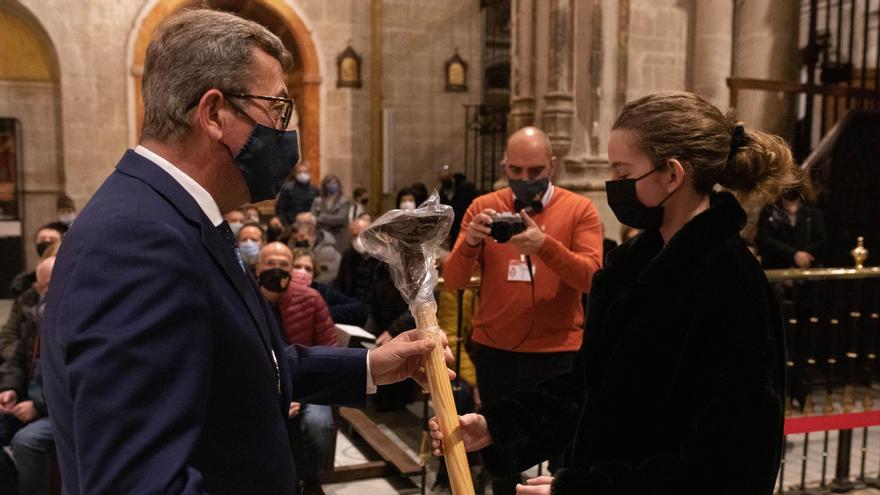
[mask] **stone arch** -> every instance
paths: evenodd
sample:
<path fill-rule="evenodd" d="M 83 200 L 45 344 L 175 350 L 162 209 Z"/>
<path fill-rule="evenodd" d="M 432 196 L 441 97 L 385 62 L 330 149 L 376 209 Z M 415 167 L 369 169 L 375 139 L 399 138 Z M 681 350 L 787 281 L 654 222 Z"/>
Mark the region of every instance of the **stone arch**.
<path fill-rule="evenodd" d="M 47 30 L 32 12 L 18 1 L 0 2 L 0 46 L 5 47 L 0 52 L 0 118 L 14 119 L 18 139 L 13 145 L 21 167 L 11 166 L 17 170 L 6 170 L 2 175 L 8 181 L 14 182 L 15 215 L 22 242 L 21 259 L 18 252 L 9 258 L 23 261 L 21 268 L 35 266 L 37 258 L 30 241 L 37 228 L 56 217 L 56 199 L 64 190 L 65 177 L 62 156 L 60 69 L 58 53 Z M 4 187 L 7 196 L 10 191 L 8 182 Z M 2 214 L 2 220 L 13 220 Z M 3 280 L 3 288 L 9 281 Z"/>
<path fill-rule="evenodd" d="M 139 136 L 143 117 L 143 105 L 141 93 L 141 79 L 146 50 L 154 30 L 162 20 L 179 9 L 207 4 L 212 7 L 232 12 L 260 23 L 279 36 L 294 58 L 294 70 L 286 75 L 289 90 L 295 99 L 298 115 L 303 161 L 310 166 L 312 177 L 320 177 L 320 93 L 321 75 L 318 54 L 311 32 L 302 19 L 284 0 L 214 0 L 206 2 L 202 0 L 152 0 L 146 4 L 137 19 L 129 43 L 130 90 L 132 94 L 129 121 L 133 142 Z"/>

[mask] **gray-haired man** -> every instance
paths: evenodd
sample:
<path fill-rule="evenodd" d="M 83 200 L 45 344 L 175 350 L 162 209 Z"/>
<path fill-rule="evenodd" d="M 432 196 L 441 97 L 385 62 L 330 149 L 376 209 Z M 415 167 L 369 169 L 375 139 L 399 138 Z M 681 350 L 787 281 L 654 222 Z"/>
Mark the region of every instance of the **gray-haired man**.
<path fill-rule="evenodd" d="M 285 422 L 291 400 L 314 403 L 360 405 L 373 385 L 398 381 L 417 373 L 422 355 L 434 345 L 409 333 L 373 352 L 320 347 L 284 349 L 272 315 L 244 264 L 231 231 L 220 215 L 244 204 L 272 198 L 299 157 L 297 132 L 288 128 L 293 104 L 286 91 L 283 70 L 291 61 L 279 39 L 261 26 L 228 14 L 207 10 L 187 10 L 172 16 L 158 28 L 148 49 L 143 78 L 144 124 L 141 145 L 126 154 L 77 219 L 59 253 L 48 297 L 43 330 L 43 366 L 65 493 L 186 493 L 291 494 L 297 490 Z"/>

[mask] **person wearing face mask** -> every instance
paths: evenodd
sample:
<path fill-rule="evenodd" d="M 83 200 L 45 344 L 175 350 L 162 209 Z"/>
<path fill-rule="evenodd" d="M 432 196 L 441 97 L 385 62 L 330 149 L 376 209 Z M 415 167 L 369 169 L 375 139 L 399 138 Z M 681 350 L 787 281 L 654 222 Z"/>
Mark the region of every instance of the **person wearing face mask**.
<path fill-rule="evenodd" d="M 358 218 L 349 225 L 349 231 L 352 241 L 341 257 L 337 276 L 333 282 L 333 286 L 337 288 L 347 296 L 354 298 L 364 304 L 368 315 L 370 312 L 369 302 L 372 289 L 371 283 L 374 267 L 379 261 L 368 254 L 358 236 L 365 229 L 369 226 L 370 222 L 363 218 Z"/>
<path fill-rule="evenodd" d="M 415 192 L 408 188 L 403 188 L 398 192 L 396 204 L 398 209 L 405 210 L 414 210 L 418 206 L 416 202 L 415 196 Z"/>
<path fill-rule="evenodd" d="M 354 207 L 350 200 L 344 197 L 340 179 L 332 174 L 328 174 L 321 181 L 320 195 L 316 197 L 312 205 L 311 212 L 316 217 L 317 228 L 333 237 L 337 251 L 341 254 L 343 246 L 347 245 L 349 241 L 347 227 L 351 215 L 351 211 Z"/>
<path fill-rule="evenodd" d="M 223 215 L 223 219 L 227 222 L 233 234 L 233 235 L 237 237 L 239 232 L 243 226 L 246 221 L 246 217 L 242 209 L 235 209 Z"/>
<path fill-rule="evenodd" d="M 367 319 L 366 309 L 363 303 L 354 297 L 349 297 L 331 284 L 318 282 L 316 278 L 320 277 L 320 267 L 315 256 L 310 250 L 296 249 L 294 253 L 294 261 L 292 275 L 293 280 L 314 289 L 320 293 L 330 312 L 330 316 L 334 323 L 363 327 Z"/>
<path fill-rule="evenodd" d="M 17 467 L 19 494 L 49 494 L 49 482 L 52 458 L 54 454 L 54 443 L 47 405 L 43 392 L 43 383 L 40 362 L 40 328 L 42 317 L 42 309 L 52 275 L 55 257 L 50 255 L 37 266 L 34 288 L 40 300 L 20 323 L 19 336 L 13 356 L 0 366 L 0 418 L 2 422 L 3 446 L 8 439 L 12 450 L 12 457 Z M 11 440 L 7 437 L 12 434 Z"/>
<path fill-rule="evenodd" d="M 75 204 L 71 198 L 64 193 L 57 198 L 56 209 L 59 222 L 69 227 L 71 226 L 77 215 Z"/>
<path fill-rule="evenodd" d="M 261 249 L 265 240 L 265 234 L 262 228 L 259 224 L 248 221 L 240 229 L 236 238 L 241 256 L 245 264 L 249 269 L 254 270 Z"/>
<path fill-rule="evenodd" d="M 286 344 L 338 346 L 334 324 L 321 295 L 309 286 L 312 275 L 294 264 L 294 255 L 288 247 L 280 243 L 269 243 L 260 251 L 256 271 L 262 294 L 269 302 Z M 299 474 L 304 486 L 304 494 L 322 493 L 319 478 L 321 468 L 326 464 L 335 431 L 331 408 L 327 406 L 293 401 L 288 412 L 290 421 L 294 459 L 301 468 Z"/>
<path fill-rule="evenodd" d="M 337 245 L 337 240 L 330 234 L 322 229 L 318 229 L 316 218 L 310 212 L 304 212 L 297 215 L 289 243 L 290 249 L 304 249 L 313 252 L 319 269 L 315 279 L 321 283 L 328 283 L 334 280 L 337 275 L 341 258 Z"/>
<path fill-rule="evenodd" d="M 177 10 L 157 25 L 147 46 L 142 78 L 143 123 L 139 145 L 125 154 L 77 218 L 58 253 L 41 326 L 41 363 L 64 493 L 71 495 L 106 493 L 268 494 L 297 492 L 299 486 L 286 420 L 292 401 L 361 407 L 375 386 L 414 376 L 423 383 L 422 356 L 436 345 L 410 332 L 376 350 L 286 346 L 261 289 L 284 284 L 261 273 L 260 286 L 247 269 L 233 230 L 221 216 L 244 205 L 274 199 L 299 157 L 299 138 L 284 74 L 292 69 L 292 57 L 279 38 L 263 26 L 229 13 L 202 8 Z"/>
<path fill-rule="evenodd" d="M 602 226 L 597 210 L 590 200 L 550 183 L 556 163 L 548 136 L 536 127 L 526 127 L 513 133 L 507 143 L 503 165 L 510 187 L 481 196 L 474 200 L 463 217 L 461 233 L 443 267 L 446 288 L 453 290 L 465 287 L 478 266 L 482 272 L 479 304 L 472 322 L 473 359 L 476 366 L 477 385 L 483 405 L 494 402 L 511 392 L 530 388 L 539 381 L 569 371 L 581 342 L 584 312 L 580 296 L 590 290 L 590 281 L 602 262 Z M 498 212 L 519 212 L 527 229 L 501 244 L 488 236 L 493 217 Z M 518 473 L 493 481 L 494 494 L 512 494 L 520 478 Z"/>
<path fill-rule="evenodd" d="M 37 230 L 34 236 L 34 246 L 37 257 L 43 258 L 50 246 L 59 244 L 68 229 L 67 225 L 59 222 L 52 222 L 41 227 Z M 36 279 L 35 271 L 25 271 L 18 274 L 11 282 L 8 290 L 13 299 L 17 298 L 30 289 L 31 289 Z"/>
<path fill-rule="evenodd" d="M 462 418 L 462 430 L 467 449 L 482 449 L 485 465 L 494 472 L 510 472 L 567 447 L 566 465 L 551 477 L 530 480 L 522 493 L 624 495 L 651 493 L 702 494 L 708 491 L 725 494 L 769 494 L 773 491 L 783 449 L 784 348 L 781 312 L 765 274 L 739 234 L 748 219 L 739 201 L 762 205 L 798 183 L 790 149 L 780 137 L 746 127 L 696 95 L 684 92 L 663 92 L 627 102 L 614 125 L 607 145 L 613 180 L 606 182 L 609 206 L 622 223 L 643 231 L 614 250 L 593 282 L 586 332 L 574 370 Z"/>
<path fill-rule="evenodd" d="M 319 190 L 311 182 L 311 177 L 308 164 L 303 162 L 299 164 L 294 168 L 293 177 L 284 184 L 278 198 L 276 205 L 276 216 L 281 220 L 284 225 L 289 225 L 293 223 L 298 213 L 310 211 L 315 200 L 319 195 Z"/>
<path fill-rule="evenodd" d="M 250 223 L 254 223 L 262 225 L 261 216 L 259 210 L 256 206 L 250 205 L 243 208 L 243 212 L 245 215 L 245 222 Z"/>

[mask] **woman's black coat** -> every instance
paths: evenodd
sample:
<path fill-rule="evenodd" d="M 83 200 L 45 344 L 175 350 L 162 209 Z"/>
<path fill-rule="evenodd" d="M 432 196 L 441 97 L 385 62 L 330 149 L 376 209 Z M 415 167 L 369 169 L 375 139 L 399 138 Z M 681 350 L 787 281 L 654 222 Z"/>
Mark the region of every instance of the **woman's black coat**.
<path fill-rule="evenodd" d="M 484 462 L 496 476 L 516 473 L 568 448 L 565 468 L 557 471 L 553 489 L 556 494 L 770 494 L 781 459 L 783 417 L 784 349 L 780 310 L 762 270 L 738 234 L 747 217 L 732 194 L 713 194 L 710 208 L 687 223 L 665 247 L 658 231 L 648 230 L 611 252 L 606 266 L 593 280 L 584 342 L 572 373 L 543 382 L 531 391 L 520 392 L 483 408 L 495 445 L 483 450 Z"/>

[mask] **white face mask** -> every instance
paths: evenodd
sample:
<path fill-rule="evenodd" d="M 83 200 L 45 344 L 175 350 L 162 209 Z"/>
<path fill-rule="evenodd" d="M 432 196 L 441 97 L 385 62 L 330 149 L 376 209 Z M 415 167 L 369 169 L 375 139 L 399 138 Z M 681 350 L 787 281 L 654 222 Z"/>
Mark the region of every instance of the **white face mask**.
<path fill-rule="evenodd" d="M 400 204 L 400 209 L 403 210 L 413 210 L 417 207 L 414 201 L 402 201 Z"/>
<path fill-rule="evenodd" d="M 65 213 L 58 216 L 59 221 L 64 224 L 70 226 L 76 218 L 76 214 L 75 212 L 71 212 L 69 213 Z"/>
<path fill-rule="evenodd" d="M 237 237 L 239 232 L 243 226 L 243 223 L 239 222 L 229 222 L 229 226 L 233 234 Z"/>
<path fill-rule="evenodd" d="M 255 264 L 259 256 L 259 252 L 261 248 L 261 243 L 250 239 L 239 242 L 239 250 L 242 257 L 246 264 L 251 265 Z"/>
<path fill-rule="evenodd" d="M 296 177 L 297 182 L 304 185 L 309 183 L 310 176 L 309 173 L 305 172 L 301 172 L 301 173 L 296 174 L 295 179 Z"/>

